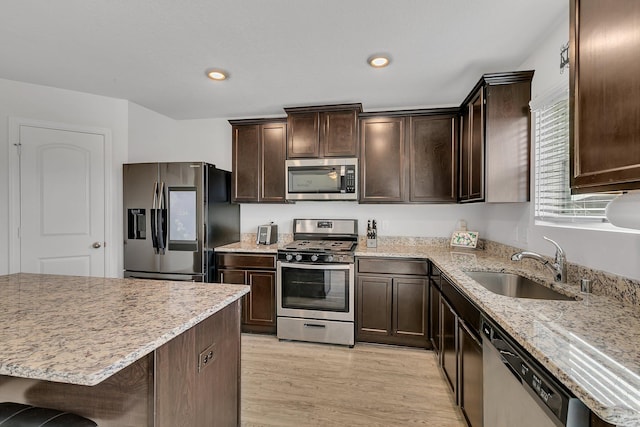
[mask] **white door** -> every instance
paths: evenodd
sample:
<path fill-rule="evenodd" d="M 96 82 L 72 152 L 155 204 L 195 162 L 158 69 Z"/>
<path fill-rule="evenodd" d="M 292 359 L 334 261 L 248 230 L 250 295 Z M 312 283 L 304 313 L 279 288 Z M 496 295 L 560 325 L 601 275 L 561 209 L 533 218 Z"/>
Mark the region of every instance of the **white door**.
<path fill-rule="evenodd" d="M 104 159 L 105 137 L 101 134 L 56 129 L 21 124 L 19 129 L 20 161 L 20 272 L 93 276 L 103 277 L 105 273 L 105 188 Z"/>

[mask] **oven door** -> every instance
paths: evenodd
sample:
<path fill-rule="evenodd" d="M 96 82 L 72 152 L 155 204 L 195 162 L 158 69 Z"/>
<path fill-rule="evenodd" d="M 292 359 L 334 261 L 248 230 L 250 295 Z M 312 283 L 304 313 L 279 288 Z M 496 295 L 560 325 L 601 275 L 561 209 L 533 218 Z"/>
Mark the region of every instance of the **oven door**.
<path fill-rule="evenodd" d="M 353 264 L 331 264 L 327 265 L 288 263 L 279 261 L 277 265 L 278 274 L 277 287 L 277 315 L 281 316 L 314 319 L 322 319 L 346 321 L 354 322 L 354 301 L 355 293 Z"/>

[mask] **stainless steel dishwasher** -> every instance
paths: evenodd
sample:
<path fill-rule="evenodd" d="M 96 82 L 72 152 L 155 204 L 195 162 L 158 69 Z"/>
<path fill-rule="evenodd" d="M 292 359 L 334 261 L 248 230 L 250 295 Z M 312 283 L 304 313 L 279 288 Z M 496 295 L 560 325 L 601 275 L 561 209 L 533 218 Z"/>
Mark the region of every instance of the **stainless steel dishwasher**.
<path fill-rule="evenodd" d="M 563 427 L 589 427 L 590 411 L 581 401 L 573 396 L 565 387 L 552 377 L 534 360 L 507 334 L 491 321 L 483 318 L 482 323 L 483 353 L 483 393 L 484 427 Z"/>

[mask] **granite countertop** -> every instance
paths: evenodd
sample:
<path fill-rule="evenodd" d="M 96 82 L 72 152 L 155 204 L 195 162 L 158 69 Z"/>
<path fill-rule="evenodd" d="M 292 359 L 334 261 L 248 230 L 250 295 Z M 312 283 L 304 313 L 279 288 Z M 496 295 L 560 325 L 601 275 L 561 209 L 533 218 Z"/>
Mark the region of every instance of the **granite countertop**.
<path fill-rule="evenodd" d="M 238 299 L 249 291 L 249 286 L 128 279 L 118 279 L 28 274 L 21 273 L 0 277 L 0 375 L 12 376 L 84 385 L 95 385 L 141 358 Z"/>
<path fill-rule="evenodd" d="M 549 271 L 542 272 L 526 267 L 525 263 L 511 262 L 507 256 L 488 255 L 481 251 L 456 251 L 446 247 L 394 245 L 382 246 L 374 249 L 358 248 L 355 256 L 404 257 L 428 258 L 482 310 L 493 319 L 550 372 L 603 420 L 618 426 L 640 426 L 640 354 L 639 350 L 640 310 L 637 306 L 630 306 L 609 297 L 579 293 L 579 283 L 560 284 L 553 282 Z M 465 274 L 465 271 L 482 270 L 514 272 L 541 281 L 563 293 L 578 296 L 578 301 L 555 301 L 515 298 L 498 295 L 487 290 Z"/>
<path fill-rule="evenodd" d="M 285 244 L 280 244 L 276 243 L 269 245 L 259 245 L 255 243 L 255 240 L 251 241 L 243 241 L 229 244 L 215 248 L 215 252 L 236 252 L 259 253 L 263 253 L 276 254 L 279 247 Z"/>

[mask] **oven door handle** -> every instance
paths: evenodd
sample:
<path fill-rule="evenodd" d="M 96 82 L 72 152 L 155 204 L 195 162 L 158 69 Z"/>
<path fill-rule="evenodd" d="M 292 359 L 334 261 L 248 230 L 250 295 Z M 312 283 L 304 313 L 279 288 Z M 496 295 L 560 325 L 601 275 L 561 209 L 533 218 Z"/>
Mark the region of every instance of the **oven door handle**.
<path fill-rule="evenodd" d="M 324 270 L 348 270 L 353 268 L 353 263 L 337 264 L 319 264 L 297 263 L 290 263 L 279 261 L 278 260 L 278 264 L 283 268 L 296 268 L 301 269 Z"/>

